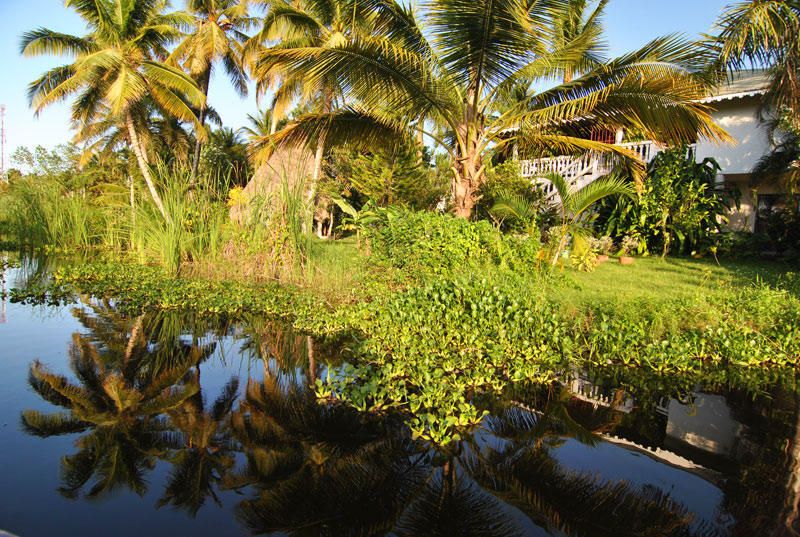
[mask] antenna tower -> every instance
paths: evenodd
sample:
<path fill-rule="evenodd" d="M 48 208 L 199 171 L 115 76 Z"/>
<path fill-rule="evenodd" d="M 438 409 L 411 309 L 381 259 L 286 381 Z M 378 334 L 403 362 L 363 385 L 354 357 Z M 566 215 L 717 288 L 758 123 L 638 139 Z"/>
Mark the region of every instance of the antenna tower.
<path fill-rule="evenodd" d="M 6 105 L 0 103 L 0 180 L 7 180 L 6 176 L 5 161 L 6 131 L 5 133 L 5 121 Z"/>

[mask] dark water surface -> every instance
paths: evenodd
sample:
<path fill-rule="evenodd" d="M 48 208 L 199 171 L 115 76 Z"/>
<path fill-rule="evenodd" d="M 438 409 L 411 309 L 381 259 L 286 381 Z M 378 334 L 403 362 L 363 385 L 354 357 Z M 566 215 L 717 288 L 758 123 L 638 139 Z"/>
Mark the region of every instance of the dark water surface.
<path fill-rule="evenodd" d="M 0 349 L 0 529 L 22 537 L 65 536 L 389 535 L 406 536 L 443 535 L 517 536 L 560 535 L 784 535 L 797 517 L 797 397 L 782 383 L 749 382 L 738 375 L 690 386 L 630 371 L 585 372 L 559 386 L 521 388 L 500 400 L 480 401 L 493 412 L 473 435 L 441 451 L 412 440 L 398 417 L 369 417 L 342 408 L 319 405 L 307 387 L 339 352 L 281 325 L 256 318 L 233 321 L 177 313 L 124 316 L 108 303 L 87 300 L 74 306 L 34 306 L 2 302 Z M 4 272 L 9 288 L 21 275 L 14 269 Z"/>

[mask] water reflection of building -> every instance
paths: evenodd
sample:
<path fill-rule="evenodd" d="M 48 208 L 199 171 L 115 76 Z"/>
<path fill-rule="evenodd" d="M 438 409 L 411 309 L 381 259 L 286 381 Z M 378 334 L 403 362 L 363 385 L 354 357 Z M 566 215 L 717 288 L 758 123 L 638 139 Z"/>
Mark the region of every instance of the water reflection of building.
<path fill-rule="evenodd" d="M 589 381 L 581 378 L 575 378 L 569 384 L 569 389 L 571 390 L 573 398 L 592 404 L 594 408 L 603 407 L 610 408 L 619 412 L 630 413 L 634 408 L 634 402 L 632 398 L 622 390 L 617 390 L 613 393 L 609 393 L 601 387 L 596 385 Z"/>
<path fill-rule="evenodd" d="M 583 378 L 576 378 L 568 383 L 573 405 L 591 405 L 593 410 L 603 409 L 620 413 L 611 426 L 605 426 L 601 432 L 603 438 L 610 442 L 643 452 L 670 465 L 707 474 L 707 470 L 724 471 L 729 469 L 739 454 L 748 451 L 744 434 L 746 427 L 736 419 L 724 395 L 699 392 L 691 393 L 686 399 L 663 398 L 653 404 L 643 401 L 638 401 L 630 394 L 618 388 L 605 387 Z"/>
<path fill-rule="evenodd" d="M 735 455 L 738 442 L 744 426 L 733 417 L 731 410 L 724 396 L 705 393 L 694 393 L 691 402 L 685 403 L 671 398 L 666 409 L 667 420 L 666 435 L 666 444 L 678 448 L 687 447 L 714 455 L 730 457 Z"/>

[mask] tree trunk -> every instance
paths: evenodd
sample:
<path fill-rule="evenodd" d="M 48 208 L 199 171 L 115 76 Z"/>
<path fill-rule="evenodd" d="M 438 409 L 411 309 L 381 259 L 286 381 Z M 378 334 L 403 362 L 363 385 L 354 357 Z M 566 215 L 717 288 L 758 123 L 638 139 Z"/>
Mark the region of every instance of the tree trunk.
<path fill-rule="evenodd" d="M 329 214 L 328 223 L 329 223 L 326 234 L 328 239 L 330 239 L 333 237 L 333 233 L 335 213 L 335 207 L 332 203 L 329 207 L 328 214 Z"/>
<path fill-rule="evenodd" d="M 452 187 L 453 200 L 455 205 L 454 211 L 456 216 L 467 219 L 471 217 L 473 209 L 479 198 L 476 194 L 481 183 L 484 172 L 480 144 L 484 130 L 484 122 L 482 116 L 477 109 L 477 93 L 474 89 L 467 93 L 465 116 L 462 124 L 457 127 L 457 140 L 455 160 L 453 168 L 454 175 Z"/>
<path fill-rule="evenodd" d="M 165 220 L 169 221 L 169 217 L 166 211 L 151 174 L 144 150 L 141 144 L 133 122 L 133 119 L 129 112 L 126 119 L 126 123 L 130 140 L 130 144 L 137 159 L 138 164 L 152 197 L 154 202 Z"/>
<path fill-rule="evenodd" d="M 325 135 L 321 134 L 317 144 L 315 155 L 313 172 L 312 173 L 312 180 L 308 187 L 307 194 L 306 192 L 307 201 L 310 202 L 314 199 L 318 182 L 321 175 L 324 153 Z"/>
<path fill-rule="evenodd" d="M 452 187 L 455 206 L 454 211 L 456 216 L 468 219 L 471 217 L 473 209 L 478 199 L 476 194 L 481 182 L 481 178 L 484 172 L 484 167 L 480 161 L 480 156 L 472 152 L 464 157 L 459 157 L 453 169 L 454 175 Z"/>
<path fill-rule="evenodd" d="M 567 232 L 564 226 L 560 231 L 560 237 L 558 242 L 556 246 L 556 250 L 552 261 L 552 265 L 554 268 L 557 264 L 560 256 L 565 247 L 567 238 Z"/>
<path fill-rule="evenodd" d="M 785 497 L 785 503 L 781 514 L 776 522 L 776 526 L 771 534 L 774 537 L 795 536 L 800 534 L 798 530 L 798 521 L 800 518 L 800 408 L 798 408 L 795 423 L 795 434 L 788 453 L 789 463 L 788 467 L 789 473 L 785 488 L 786 492 Z"/>
<path fill-rule="evenodd" d="M 143 327 L 144 315 L 143 313 L 137 317 L 132 329 L 126 348 L 124 358 L 124 362 L 127 366 L 129 362 L 137 343 L 140 338 Z"/>
<path fill-rule="evenodd" d="M 135 198 L 134 179 L 133 175 L 129 175 L 129 200 L 131 212 L 131 225 L 135 228 L 136 221 Z"/>
<path fill-rule="evenodd" d="M 196 138 L 191 173 L 190 183 L 193 185 L 199 168 L 199 162 L 202 145 L 200 141 L 199 133 L 197 133 Z M 211 73 L 209 68 L 201 76 L 199 82 L 200 88 L 206 100 L 209 92 L 210 75 Z M 203 105 L 200 109 L 198 117 L 200 130 L 204 127 L 205 121 L 206 105 L 204 101 Z"/>
<path fill-rule="evenodd" d="M 318 183 L 322 173 L 322 167 L 324 155 L 324 150 L 326 138 L 325 133 L 321 133 L 317 142 L 314 164 L 311 183 L 309 184 L 306 196 L 308 202 L 312 202 L 315 196 Z M 323 98 L 323 113 L 331 113 L 333 102 L 333 96 L 328 92 L 326 92 Z"/>

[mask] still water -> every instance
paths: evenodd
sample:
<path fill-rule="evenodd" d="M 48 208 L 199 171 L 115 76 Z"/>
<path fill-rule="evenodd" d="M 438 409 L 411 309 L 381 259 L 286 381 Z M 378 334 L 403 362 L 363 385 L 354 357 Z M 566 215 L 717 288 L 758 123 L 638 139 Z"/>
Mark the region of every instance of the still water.
<path fill-rule="evenodd" d="M 789 535 L 798 515 L 797 399 L 785 378 L 754 382 L 733 373 L 690 386 L 630 371 L 586 371 L 556 386 L 525 386 L 501 398 L 479 401 L 493 413 L 464 441 L 440 451 L 412 440 L 399 416 L 362 416 L 345 408 L 319 405 L 307 387 L 341 352 L 281 325 L 257 317 L 233 320 L 174 313 L 125 316 L 110 303 L 86 298 L 70 306 L 34 306 L 1 302 L 0 333 L 0 531 L 22 536 L 234 536 L 238 535 L 357 536 L 448 536 Z M 20 269 L 5 270 L 6 287 L 20 283 Z"/>

